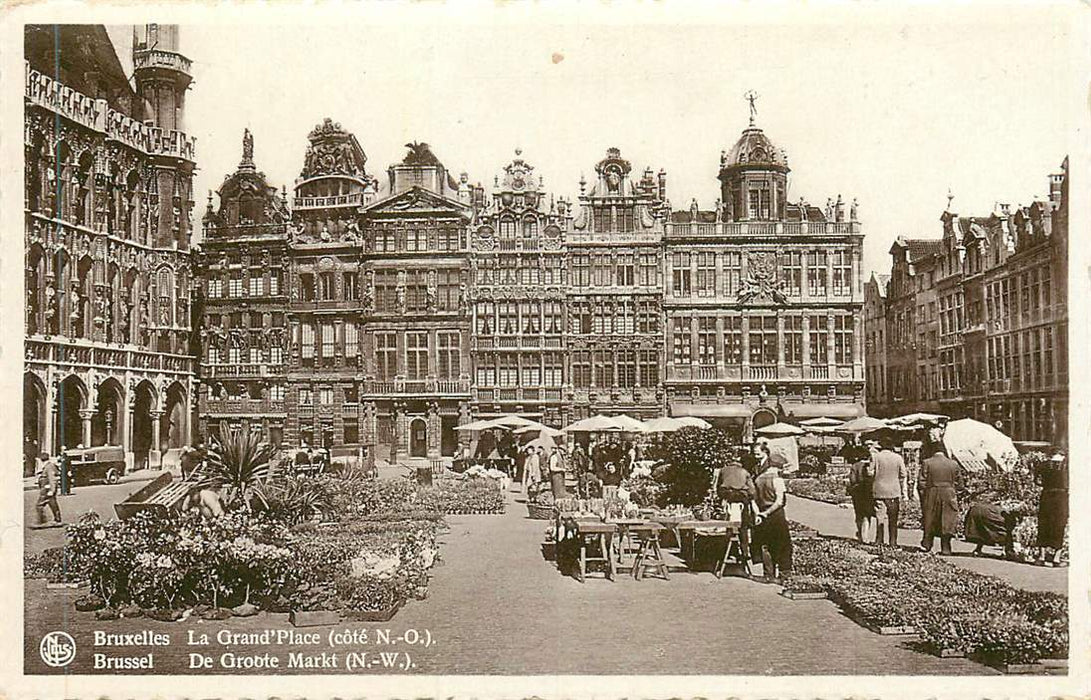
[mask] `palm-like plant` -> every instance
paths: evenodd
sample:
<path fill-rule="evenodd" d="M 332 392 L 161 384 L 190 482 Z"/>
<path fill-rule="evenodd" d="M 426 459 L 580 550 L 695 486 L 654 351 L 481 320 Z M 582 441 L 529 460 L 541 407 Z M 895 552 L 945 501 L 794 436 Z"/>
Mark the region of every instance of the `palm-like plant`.
<path fill-rule="evenodd" d="M 261 442 L 257 434 L 247 431 L 230 429 L 227 425 L 221 425 L 219 437 L 213 436 L 206 461 L 201 469 L 200 487 L 213 487 L 222 489 L 222 498 L 227 505 L 248 504 L 252 490 L 258 485 L 272 477 L 274 470 L 271 460 L 275 451 L 271 445 Z"/>

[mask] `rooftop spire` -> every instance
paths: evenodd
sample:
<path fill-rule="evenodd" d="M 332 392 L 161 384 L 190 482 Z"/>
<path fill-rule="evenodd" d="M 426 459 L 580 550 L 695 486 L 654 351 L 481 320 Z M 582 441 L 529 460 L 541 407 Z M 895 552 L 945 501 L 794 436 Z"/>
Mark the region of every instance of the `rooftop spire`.
<path fill-rule="evenodd" d="M 245 169 L 254 170 L 253 151 L 253 137 L 248 128 L 244 128 L 242 158 L 239 165 L 240 170 Z"/>

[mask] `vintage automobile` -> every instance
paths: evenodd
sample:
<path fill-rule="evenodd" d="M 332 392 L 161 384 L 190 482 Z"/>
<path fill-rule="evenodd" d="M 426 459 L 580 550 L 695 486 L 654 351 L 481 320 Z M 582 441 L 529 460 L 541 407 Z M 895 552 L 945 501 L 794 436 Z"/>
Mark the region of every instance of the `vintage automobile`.
<path fill-rule="evenodd" d="M 125 472 L 125 455 L 124 448 L 120 446 L 102 446 L 89 448 L 65 450 L 64 454 L 68 483 L 74 486 L 80 486 L 97 483 L 115 484 Z"/>

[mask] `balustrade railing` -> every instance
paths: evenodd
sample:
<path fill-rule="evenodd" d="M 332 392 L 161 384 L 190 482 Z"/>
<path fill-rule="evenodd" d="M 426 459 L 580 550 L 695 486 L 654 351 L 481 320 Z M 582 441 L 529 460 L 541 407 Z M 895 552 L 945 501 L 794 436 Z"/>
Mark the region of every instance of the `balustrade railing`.
<path fill-rule="evenodd" d="M 749 365 L 747 374 L 748 378 L 754 380 L 771 380 L 777 378 L 777 367 L 774 365 Z"/>
<path fill-rule="evenodd" d="M 25 340 L 25 353 L 28 360 L 62 364 L 81 365 L 122 369 L 132 369 L 157 370 L 178 373 L 190 373 L 194 371 L 194 358 L 187 356 L 119 348 L 95 347 L 57 342 L 34 340 Z"/>
<path fill-rule="evenodd" d="M 827 222 L 820 222 L 750 222 L 688 223 L 667 223 L 665 229 L 666 237 L 714 237 L 748 235 L 777 235 L 781 234 L 794 235 L 806 234 L 811 235 L 839 235 L 861 233 L 859 222 L 848 221 L 842 222 Z"/>

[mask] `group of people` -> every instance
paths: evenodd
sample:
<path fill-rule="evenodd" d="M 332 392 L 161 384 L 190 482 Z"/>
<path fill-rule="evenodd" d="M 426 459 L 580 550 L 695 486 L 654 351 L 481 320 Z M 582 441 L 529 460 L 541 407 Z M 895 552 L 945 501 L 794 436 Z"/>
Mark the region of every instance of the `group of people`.
<path fill-rule="evenodd" d="M 921 505 L 922 534 L 921 551 L 931 551 L 937 537 L 940 541 L 940 554 L 952 555 L 952 540 L 957 534 L 959 519 L 958 495 L 963 486 L 963 474 L 958 462 L 951 458 L 940 441 L 933 442 L 916 475 L 911 475 L 902 456 L 896 452 L 890 437 L 866 441 L 863 451 L 849 453 L 853 458 L 848 477 L 848 492 L 851 497 L 856 523 L 856 533 L 858 541 L 897 546 L 900 505 L 910 497 L 910 484 L 914 482 Z M 1053 562 L 1062 546 L 1068 515 L 1067 470 L 1063 453 L 1057 453 L 1036 475 L 1043 489 L 1038 511 L 1038 558 Z M 1012 532 L 1019 516 L 994 503 L 981 502 L 972 504 L 965 519 L 964 535 L 966 540 L 977 545 L 974 553 L 980 555 L 984 545 L 1002 545 L 1009 556 L 1013 554 Z"/>
<path fill-rule="evenodd" d="M 515 463 L 522 487 L 524 493 L 529 494 L 539 483 L 549 481 L 554 498 L 562 498 L 567 495 L 565 484 L 566 463 L 568 458 L 563 447 L 555 446 L 548 451 L 541 445 L 528 445 L 518 455 Z"/>
<path fill-rule="evenodd" d="M 759 439 L 752 444 L 749 459 L 750 469 L 744 468 L 742 459 L 733 459 L 714 474 L 712 489 L 730 518 L 741 520 L 740 539 L 744 552 L 748 551 L 753 563 L 762 563 L 764 579 L 768 581 L 780 580 L 791 574 L 793 550 L 785 508 L 787 491 L 782 471 L 786 462 L 782 455 L 771 453 L 767 440 Z"/>

